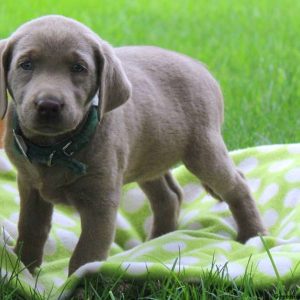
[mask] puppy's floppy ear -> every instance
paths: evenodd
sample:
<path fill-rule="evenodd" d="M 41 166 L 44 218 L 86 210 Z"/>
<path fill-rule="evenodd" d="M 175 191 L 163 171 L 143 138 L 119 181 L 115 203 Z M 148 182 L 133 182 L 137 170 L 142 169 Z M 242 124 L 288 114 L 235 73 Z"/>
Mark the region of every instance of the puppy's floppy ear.
<path fill-rule="evenodd" d="M 100 65 L 101 63 L 100 72 L 100 79 L 99 96 L 99 121 L 103 117 L 104 113 L 108 112 L 116 108 L 126 102 L 130 98 L 131 94 L 131 84 L 127 76 L 119 59 L 114 52 L 113 48 L 107 43 L 101 40 L 100 45 Z"/>
<path fill-rule="evenodd" d="M 0 40 L 0 118 L 3 119 L 6 113 L 7 107 L 7 96 L 6 79 L 5 62 L 4 55 L 6 51 L 5 51 L 7 44 L 7 40 Z"/>

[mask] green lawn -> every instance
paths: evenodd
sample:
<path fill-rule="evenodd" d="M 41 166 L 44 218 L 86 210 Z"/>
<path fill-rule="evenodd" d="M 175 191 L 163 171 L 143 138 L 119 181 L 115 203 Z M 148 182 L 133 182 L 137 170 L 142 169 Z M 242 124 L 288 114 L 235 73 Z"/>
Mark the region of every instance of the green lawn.
<path fill-rule="evenodd" d="M 221 84 L 225 99 L 225 113 L 224 136 L 229 149 L 243 148 L 262 144 L 291 143 L 300 141 L 300 119 L 298 115 L 300 108 L 300 85 L 298 81 L 300 77 L 300 20 L 299 16 L 300 1 L 294 0 L 231 0 L 147 0 L 35 0 L 2 0 L 0 4 L 0 38 L 5 38 L 21 24 L 26 21 L 45 14 L 62 14 L 76 19 L 86 24 L 114 46 L 141 44 L 155 45 L 181 52 L 203 61 L 212 72 Z M 235 288 L 213 287 L 211 282 L 205 281 L 196 287 L 179 283 L 163 289 L 166 294 L 159 294 L 156 282 L 144 286 L 144 297 L 182 299 L 199 299 L 201 294 L 194 291 L 208 291 L 206 299 L 214 299 L 210 294 L 220 295 L 224 292 L 222 299 L 232 299 L 233 295 L 238 299 L 245 291 L 244 299 L 254 299 L 250 284 L 243 292 Z M 17 299 L 7 296 L 10 292 L 2 289 L 0 299 Z M 107 299 L 114 299 L 114 292 L 109 293 L 107 289 Z"/>
<path fill-rule="evenodd" d="M 105 39 L 116 46 L 132 44 L 151 44 L 179 51 L 201 60 L 206 64 L 220 82 L 225 96 L 225 117 L 224 136 L 229 149 L 234 149 L 261 144 L 296 142 L 300 140 L 299 121 L 298 114 L 300 106 L 300 86 L 297 81 L 300 76 L 300 35 L 300 1 L 294 0 L 229 1 L 225 0 L 195 0 L 191 1 L 183 0 L 127 0 L 84 0 L 56 0 L 11 0 L 0 2 L 0 37 L 6 37 L 25 21 L 46 14 L 62 14 L 75 18 L 89 26 Z"/>

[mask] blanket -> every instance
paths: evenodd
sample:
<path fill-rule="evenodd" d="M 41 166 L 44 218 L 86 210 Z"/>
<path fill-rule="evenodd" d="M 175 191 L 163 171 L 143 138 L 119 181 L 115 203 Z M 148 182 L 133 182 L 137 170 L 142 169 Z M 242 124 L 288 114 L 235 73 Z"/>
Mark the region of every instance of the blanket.
<path fill-rule="evenodd" d="M 182 280 L 198 282 L 206 271 L 222 269 L 225 265 L 228 279 L 240 285 L 245 275 L 251 271 L 253 284 L 259 288 L 267 287 L 275 284 L 279 281 L 284 284 L 292 284 L 300 280 L 299 256 L 300 246 L 300 204 L 300 144 L 288 144 L 257 147 L 234 151 L 230 154 L 238 168 L 243 171 L 256 201 L 269 235 L 264 237 L 253 237 L 244 244 L 236 242 L 236 225 L 225 202 L 218 202 L 205 192 L 197 178 L 181 165 L 172 171 L 185 192 L 180 215 L 178 230 L 150 241 L 146 241 L 152 221 L 151 210 L 146 197 L 135 183 L 129 184 L 123 188 L 121 205 L 117 217 L 117 227 L 115 241 L 112 245 L 109 258 L 104 262 L 92 262 L 81 267 L 71 277 L 67 278 L 68 261 L 77 242 L 80 231 L 80 222 L 78 214 L 70 207 L 56 206 L 54 211 L 51 233 L 44 248 L 44 263 L 33 277 L 18 260 L 12 249 L 17 237 L 17 225 L 20 201 L 16 184 L 16 173 L 3 152 L 0 153 L 0 277 L 19 289 L 22 294 L 29 297 L 31 288 L 49 296 L 49 299 L 62 299 L 67 298 L 83 276 L 94 273 L 100 273 L 104 276 L 122 275 L 124 279 L 162 279 L 174 271 Z"/>

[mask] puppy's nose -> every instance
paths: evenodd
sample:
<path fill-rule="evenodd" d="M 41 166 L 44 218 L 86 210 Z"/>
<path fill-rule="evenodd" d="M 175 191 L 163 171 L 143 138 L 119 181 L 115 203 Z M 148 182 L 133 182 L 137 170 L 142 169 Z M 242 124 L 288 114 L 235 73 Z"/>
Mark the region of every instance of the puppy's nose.
<path fill-rule="evenodd" d="M 40 117 L 49 118 L 56 118 L 60 113 L 63 107 L 63 102 L 58 99 L 50 98 L 44 98 L 42 99 L 37 99 L 35 102 L 36 108 L 38 113 Z"/>

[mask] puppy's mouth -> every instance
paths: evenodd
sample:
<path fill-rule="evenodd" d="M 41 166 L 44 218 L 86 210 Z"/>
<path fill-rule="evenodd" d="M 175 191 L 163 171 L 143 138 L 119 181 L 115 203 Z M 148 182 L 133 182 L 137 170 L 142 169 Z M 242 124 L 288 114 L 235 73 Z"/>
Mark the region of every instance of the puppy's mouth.
<path fill-rule="evenodd" d="M 65 128 L 64 130 L 57 128 L 55 128 L 52 126 L 43 125 L 43 126 L 34 127 L 30 129 L 31 132 L 36 134 L 48 136 L 55 136 L 63 134 L 73 130 L 73 128 L 66 130 Z M 27 130 L 29 130 L 28 128 Z"/>
<path fill-rule="evenodd" d="M 73 119 L 70 118 L 69 120 L 64 119 L 64 122 L 43 122 L 35 120 L 31 123 L 28 124 L 21 116 L 19 119 L 19 125 L 21 130 L 26 138 L 32 142 L 38 144 L 43 145 L 47 145 L 59 142 L 65 139 L 79 131 L 80 131 L 85 124 L 88 118 L 89 114 L 87 113 L 82 120 L 81 118 L 79 123 L 78 120 L 74 115 Z"/>
<path fill-rule="evenodd" d="M 20 125 L 27 131 L 25 132 L 30 132 L 33 134 L 47 136 L 53 137 L 68 133 L 69 132 L 73 131 L 76 127 L 76 126 L 69 128 L 58 126 L 43 124 L 44 125 L 40 124 L 42 125 L 33 126 L 29 128 L 29 127 L 22 125 L 24 126 Z"/>
<path fill-rule="evenodd" d="M 51 137 L 62 136 L 60 135 L 66 134 L 73 131 L 78 125 L 73 119 L 68 125 L 59 121 L 46 122 L 44 121 L 35 121 L 30 124 L 29 124 L 24 120 L 21 118 L 19 119 L 20 123 L 20 126 L 25 135 L 32 136 L 36 135 L 40 136 Z"/>
<path fill-rule="evenodd" d="M 52 144 L 58 142 L 75 133 L 82 128 L 88 119 L 89 113 L 86 113 L 83 117 L 71 114 L 67 115 L 64 115 L 54 120 L 41 119 L 36 116 L 32 116 L 32 118 L 28 118 L 28 115 L 20 114 L 17 115 L 18 121 L 19 126 L 25 138 L 34 143 L 43 145 Z"/>

